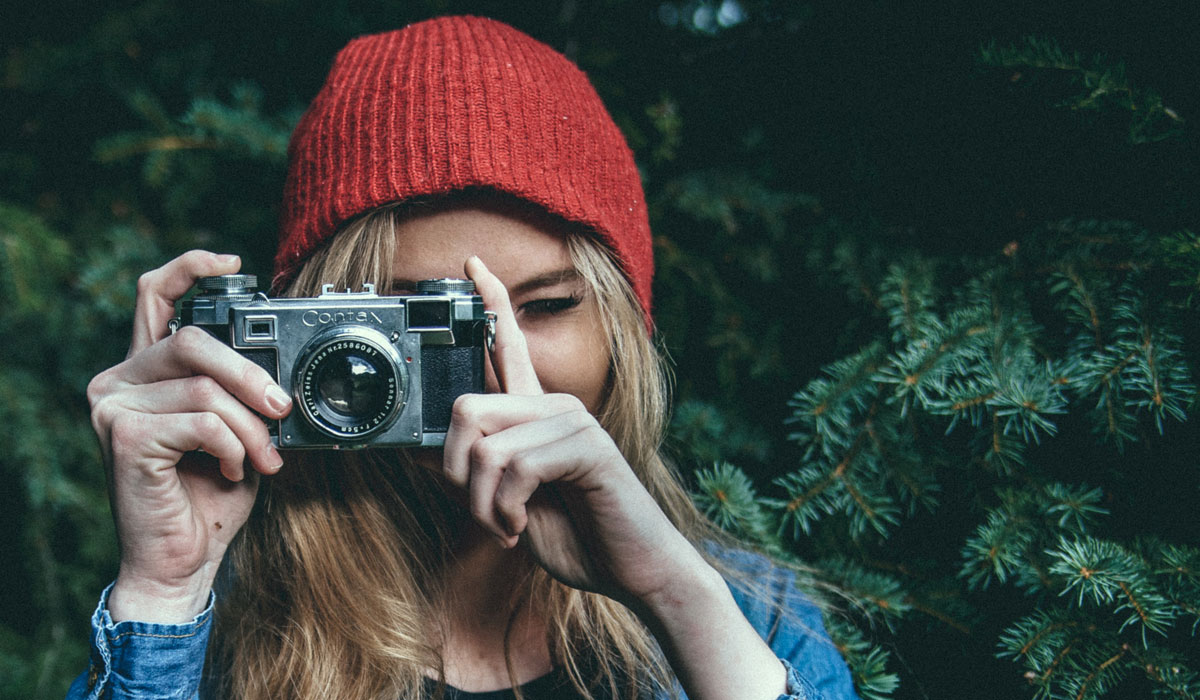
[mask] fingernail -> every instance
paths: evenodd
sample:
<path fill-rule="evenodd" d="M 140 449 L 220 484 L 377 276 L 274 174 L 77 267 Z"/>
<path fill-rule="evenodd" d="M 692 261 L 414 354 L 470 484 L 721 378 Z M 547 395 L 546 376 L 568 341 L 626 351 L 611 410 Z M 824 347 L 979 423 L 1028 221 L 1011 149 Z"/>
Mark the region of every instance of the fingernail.
<path fill-rule="evenodd" d="M 219 263 L 223 265 L 232 265 L 239 262 L 240 258 L 238 255 L 230 254 L 220 254 L 215 257 Z"/>
<path fill-rule="evenodd" d="M 277 472 L 283 467 L 283 460 L 277 449 L 272 444 L 268 449 L 268 455 L 274 464 L 276 465 L 268 468 L 273 473 Z"/>
<path fill-rule="evenodd" d="M 266 387 L 265 398 L 267 402 L 276 413 L 284 413 L 291 404 L 291 399 L 278 385 L 270 384 Z"/>

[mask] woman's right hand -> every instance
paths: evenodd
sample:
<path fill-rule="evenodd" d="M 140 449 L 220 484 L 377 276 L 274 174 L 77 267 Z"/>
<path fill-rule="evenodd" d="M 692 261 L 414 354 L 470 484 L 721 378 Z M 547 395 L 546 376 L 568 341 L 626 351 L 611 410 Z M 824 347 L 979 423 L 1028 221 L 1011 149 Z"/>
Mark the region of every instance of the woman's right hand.
<path fill-rule="evenodd" d="M 179 623 L 188 621 L 203 609 L 225 549 L 249 515 L 257 490 L 257 474 L 276 474 L 283 461 L 269 438 L 265 423 L 254 412 L 277 419 L 291 411 L 291 401 L 268 373 L 201 329 L 188 326 L 168 335 L 168 321 L 175 315 L 174 305 L 201 277 L 236 273 L 241 266 L 238 257 L 194 250 L 139 278 L 132 343 L 125 361 L 96 376 L 87 387 L 92 421 L 105 458 L 111 502 L 121 551 L 118 577 L 107 602 L 113 620 L 135 619 L 147 622 Z"/>

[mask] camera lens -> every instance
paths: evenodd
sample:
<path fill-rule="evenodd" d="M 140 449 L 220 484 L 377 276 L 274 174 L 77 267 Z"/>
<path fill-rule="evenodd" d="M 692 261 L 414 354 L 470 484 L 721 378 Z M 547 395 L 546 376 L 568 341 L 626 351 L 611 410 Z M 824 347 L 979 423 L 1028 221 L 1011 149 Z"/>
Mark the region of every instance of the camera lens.
<path fill-rule="evenodd" d="M 373 330 L 350 327 L 315 339 L 297 364 L 297 381 L 303 413 L 313 426 L 334 437 L 346 440 L 364 439 L 389 425 L 403 406 L 406 374 L 397 354 L 384 337 Z"/>
<path fill-rule="evenodd" d="M 386 402 L 388 391 L 388 381 L 383 370 L 375 365 L 372 359 L 353 349 L 336 353 L 323 363 L 316 378 L 316 398 L 320 405 L 349 419 L 362 419 L 378 412 Z"/>

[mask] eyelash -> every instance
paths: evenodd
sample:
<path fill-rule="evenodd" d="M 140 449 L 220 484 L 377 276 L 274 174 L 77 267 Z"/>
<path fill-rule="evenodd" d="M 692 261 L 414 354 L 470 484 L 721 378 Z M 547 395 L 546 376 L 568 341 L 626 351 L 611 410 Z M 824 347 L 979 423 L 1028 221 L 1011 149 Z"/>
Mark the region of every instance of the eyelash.
<path fill-rule="evenodd" d="M 582 300 L 580 296 L 572 294 L 566 297 L 556 297 L 533 300 L 522 304 L 519 308 L 522 313 L 535 316 L 551 316 L 568 311 L 578 306 Z"/>

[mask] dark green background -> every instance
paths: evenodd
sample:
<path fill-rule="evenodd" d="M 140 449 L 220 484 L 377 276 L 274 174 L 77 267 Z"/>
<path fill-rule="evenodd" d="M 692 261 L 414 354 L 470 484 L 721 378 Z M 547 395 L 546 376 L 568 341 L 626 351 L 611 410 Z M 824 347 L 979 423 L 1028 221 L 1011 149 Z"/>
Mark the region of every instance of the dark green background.
<path fill-rule="evenodd" d="M 128 302 L 137 272 L 195 246 L 242 254 L 250 271 L 268 276 L 283 170 L 277 142 L 320 86 L 334 53 L 351 37 L 444 13 L 482 14 L 504 20 L 565 52 L 588 73 L 632 145 L 644 174 L 658 248 L 657 321 L 677 371 L 678 397 L 716 407 L 727 428 L 710 450 L 675 444 L 685 465 L 713 456 L 732 459 L 764 485 L 796 462 L 784 438 L 788 399 L 827 363 L 856 349 L 884 323 L 828 265 L 833 248 L 852 238 L 866 267 L 916 253 L 949 261 L 990 259 L 1055 222 L 1076 218 L 1127 221 L 1157 233 L 1196 228 L 1200 51 L 1193 3 L 799 2 L 741 0 L 742 20 L 727 27 L 702 21 L 722 3 L 565 0 L 561 2 L 337 2 L 290 0 L 197 3 L 145 2 L 50 2 L 0 9 L 0 275 L 3 338 L 0 359 L 1 438 L 0 557 L 8 567 L 0 595 L 0 697 L 58 697 L 85 660 L 87 619 L 99 590 L 115 573 L 116 559 L 98 455 L 89 435 L 83 388 L 90 376 L 121 359 L 126 347 Z M 1017 666 L 994 658 L 995 630 L 983 626 L 967 637 L 935 625 L 888 639 L 903 697 L 1028 697 Z M 232 105 L 237 85 L 258 90 L 261 145 L 181 152 L 155 172 L 145 153 L 110 159 L 103 145 L 175 129 L 150 123 L 129 105 L 133 94 L 153 95 L 174 124 L 202 97 Z M 994 68 L 980 62 L 980 46 L 1018 44 L 1026 36 L 1046 37 L 1104 67 L 1124 64 L 1130 85 L 1155 92 L 1174 117 L 1156 113 L 1147 140 L 1130 137 L 1140 113 L 1113 102 L 1092 110 L 1071 105 L 1081 92 L 1068 72 Z M 1125 483 L 1155 496 L 1147 529 L 1186 543 L 1198 541 L 1191 441 L 1158 448 L 1186 485 Z M 953 503 L 947 513 L 951 558 L 972 517 Z M 924 543 L 909 538 L 892 558 L 921 560 Z M 1021 604 L 1012 591 L 996 591 L 997 606 Z M 36 240 L 33 257 L 18 255 L 20 246 Z"/>

